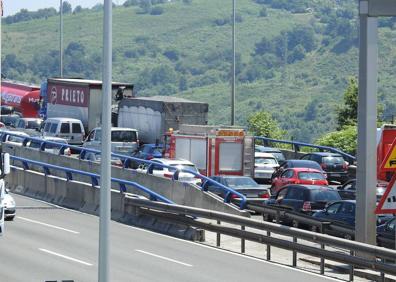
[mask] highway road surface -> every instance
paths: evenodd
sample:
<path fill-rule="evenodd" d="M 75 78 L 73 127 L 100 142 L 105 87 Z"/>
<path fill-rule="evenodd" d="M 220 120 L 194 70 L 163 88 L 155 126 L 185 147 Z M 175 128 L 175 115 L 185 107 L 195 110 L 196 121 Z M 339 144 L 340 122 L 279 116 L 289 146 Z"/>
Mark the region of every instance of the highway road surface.
<path fill-rule="evenodd" d="M 13 222 L 6 222 L 6 228 L 4 236 L 0 238 L 0 281 L 16 282 L 21 281 L 60 281 L 64 280 L 81 281 L 97 281 L 98 265 L 98 217 L 93 216 L 52 206 L 46 203 L 15 195 L 17 206 L 17 216 Z M 170 237 L 121 224 L 113 221 L 111 227 L 110 245 L 111 251 L 110 265 L 112 282 L 137 281 L 141 282 L 148 281 L 178 281 L 182 282 L 191 281 L 250 281 L 270 282 L 293 281 L 339 281 L 334 279 L 324 277 L 271 263 L 265 261 Z"/>

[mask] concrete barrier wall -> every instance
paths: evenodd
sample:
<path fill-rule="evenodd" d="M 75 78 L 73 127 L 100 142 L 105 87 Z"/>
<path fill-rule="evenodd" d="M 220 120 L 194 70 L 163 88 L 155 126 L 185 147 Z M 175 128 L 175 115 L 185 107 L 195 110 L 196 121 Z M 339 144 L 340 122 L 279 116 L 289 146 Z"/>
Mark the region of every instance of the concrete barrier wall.
<path fill-rule="evenodd" d="M 17 168 L 13 168 L 11 172 L 6 179 L 8 187 L 15 193 L 26 195 L 68 208 L 95 215 L 99 214 L 99 200 L 100 188 L 92 186 L 88 184 L 76 181 L 68 181 L 64 178 L 53 176 L 45 176 L 44 174 L 33 171 Z M 170 220 L 154 218 L 155 217 L 143 213 L 136 207 L 128 203 L 129 196 L 116 190 L 112 190 L 111 197 L 111 218 L 120 222 L 130 224 L 185 239 L 197 241 L 202 241 L 206 238 L 203 230 L 195 228 Z"/>
<path fill-rule="evenodd" d="M 224 203 L 222 199 L 210 193 L 204 192 L 194 185 L 156 176 L 144 174 L 131 169 L 127 169 L 116 167 L 112 167 L 112 177 L 135 182 L 165 197 L 178 204 L 213 210 L 245 216 L 251 216 L 248 212 L 240 210 L 232 205 Z M 3 142 L 3 151 L 8 152 L 13 155 L 41 162 L 75 169 L 100 174 L 100 164 L 84 161 L 73 157 L 59 156 L 45 152 L 41 152 L 28 148 L 16 146 L 11 146 Z M 90 177 L 73 174 L 73 180 L 91 183 Z M 144 193 L 127 185 L 127 192 L 145 196 L 148 196 Z M 52 175 L 64 178 L 66 173 L 54 170 L 50 170 Z M 37 166 L 32 166 L 31 170 L 38 170 L 42 172 L 41 168 Z M 116 183 L 112 183 L 112 189 L 120 189 Z M 20 163 L 16 162 L 19 167 Z"/>

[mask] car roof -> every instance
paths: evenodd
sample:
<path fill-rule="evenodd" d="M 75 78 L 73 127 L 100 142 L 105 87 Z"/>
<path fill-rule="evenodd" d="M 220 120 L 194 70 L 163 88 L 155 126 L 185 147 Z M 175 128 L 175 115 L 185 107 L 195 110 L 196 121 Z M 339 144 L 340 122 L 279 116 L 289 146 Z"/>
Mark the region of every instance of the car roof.
<path fill-rule="evenodd" d="M 281 152 L 281 150 L 277 148 L 263 146 L 261 145 L 255 145 L 255 149 L 256 148 L 263 151 L 268 152 Z"/>
<path fill-rule="evenodd" d="M 332 190 L 337 192 L 338 191 L 328 186 L 322 185 L 310 185 L 294 184 L 290 184 L 283 187 L 298 187 L 304 189 L 313 190 L 322 189 L 324 188 L 328 190 Z"/>
<path fill-rule="evenodd" d="M 216 177 L 227 178 L 249 178 L 253 179 L 252 178 L 248 176 L 234 175 L 213 175 L 215 176 L 210 176 L 210 178 Z"/>
<path fill-rule="evenodd" d="M 111 131 L 119 131 L 117 130 L 124 131 L 137 131 L 137 129 L 130 128 L 118 127 L 111 127 Z M 101 130 L 101 127 L 97 127 L 92 130 Z"/>
<path fill-rule="evenodd" d="M 318 156 L 323 156 L 342 157 L 342 155 L 337 153 L 327 152 L 313 152 L 308 154 L 320 155 Z"/>
<path fill-rule="evenodd" d="M 294 159 L 290 159 L 285 161 L 286 163 L 297 164 L 310 163 L 314 163 L 318 165 L 319 166 L 320 166 L 317 162 L 310 160 Z"/>
<path fill-rule="evenodd" d="M 187 160 L 181 159 L 172 159 L 160 158 L 156 158 L 151 161 L 156 162 L 160 162 L 167 165 L 179 164 L 184 165 L 194 165 L 193 163 Z"/>
<path fill-rule="evenodd" d="M 255 152 L 255 157 L 260 157 L 271 158 L 275 159 L 275 157 L 270 153 L 259 152 Z"/>
<path fill-rule="evenodd" d="M 81 120 L 73 118 L 57 117 L 51 117 L 53 118 L 48 118 L 45 120 L 46 122 L 57 121 L 62 121 L 60 122 L 65 121 L 80 122 L 81 122 Z"/>
<path fill-rule="evenodd" d="M 293 170 L 297 172 L 316 172 L 323 173 L 323 172 L 317 169 L 310 168 L 300 167 L 295 167 L 293 168 L 289 168 L 286 170 Z"/>

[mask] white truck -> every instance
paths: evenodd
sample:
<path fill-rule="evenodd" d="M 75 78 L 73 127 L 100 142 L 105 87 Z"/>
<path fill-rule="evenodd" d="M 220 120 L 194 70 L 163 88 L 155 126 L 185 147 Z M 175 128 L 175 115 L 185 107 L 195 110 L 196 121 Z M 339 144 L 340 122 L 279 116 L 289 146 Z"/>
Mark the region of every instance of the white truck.
<path fill-rule="evenodd" d="M 44 119 L 49 118 L 57 118 L 61 117 L 78 119 L 82 121 L 86 133 L 96 127 L 100 126 L 101 122 L 101 117 L 102 107 L 101 103 L 102 99 L 102 81 L 81 79 L 55 78 L 48 78 L 46 82 L 42 84 L 40 94 L 41 105 L 40 112 Z M 112 111 L 116 114 L 118 107 L 118 102 L 126 98 L 132 98 L 133 94 L 133 84 L 126 83 L 112 82 Z M 112 122 L 116 124 L 116 120 Z"/>
<path fill-rule="evenodd" d="M 4 220 L 5 214 L 4 216 L 5 211 L 4 204 L 4 200 L 6 192 L 4 177 L 10 172 L 10 158 L 8 153 L 4 153 L 6 154 L 2 154 L 0 169 L 0 236 L 3 235 L 4 231 Z"/>

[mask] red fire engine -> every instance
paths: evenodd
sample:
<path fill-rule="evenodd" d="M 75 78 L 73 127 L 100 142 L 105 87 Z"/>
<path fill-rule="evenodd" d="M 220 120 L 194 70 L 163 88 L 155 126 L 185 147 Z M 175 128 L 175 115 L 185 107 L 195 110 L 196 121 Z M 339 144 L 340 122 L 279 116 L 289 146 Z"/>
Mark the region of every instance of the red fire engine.
<path fill-rule="evenodd" d="M 195 125 L 181 125 L 177 132 L 171 132 L 167 135 L 170 137 L 169 150 L 169 158 L 177 158 L 186 159 L 194 163 L 198 169 L 202 174 L 207 176 L 218 175 L 241 175 L 252 176 L 254 168 L 254 140 L 252 136 L 247 136 L 244 129 L 232 127 L 222 127 Z"/>

